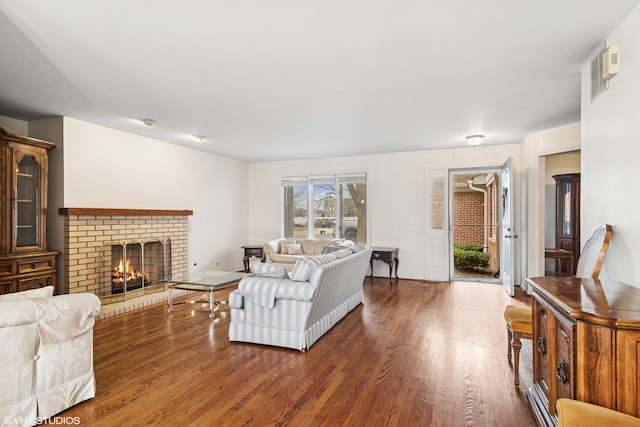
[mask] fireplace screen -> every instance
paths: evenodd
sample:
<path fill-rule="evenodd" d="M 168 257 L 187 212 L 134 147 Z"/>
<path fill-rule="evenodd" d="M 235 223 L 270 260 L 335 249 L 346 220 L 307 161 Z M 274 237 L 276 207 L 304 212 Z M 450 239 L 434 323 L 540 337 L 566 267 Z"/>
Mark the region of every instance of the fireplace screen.
<path fill-rule="evenodd" d="M 164 291 L 163 279 L 171 277 L 171 250 L 170 239 L 164 240 L 154 240 L 123 242 L 107 242 L 100 248 L 99 267 L 99 294 L 100 298 L 111 297 L 117 300 L 130 298 L 149 293 Z"/>

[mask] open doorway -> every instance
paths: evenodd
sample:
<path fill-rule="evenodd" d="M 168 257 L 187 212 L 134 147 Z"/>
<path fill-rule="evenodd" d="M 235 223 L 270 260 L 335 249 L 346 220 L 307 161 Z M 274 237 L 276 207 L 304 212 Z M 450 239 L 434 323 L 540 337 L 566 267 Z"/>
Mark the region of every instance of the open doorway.
<path fill-rule="evenodd" d="M 450 270 L 451 280 L 479 281 L 501 283 L 500 270 L 501 261 L 500 240 L 500 184 L 502 169 L 498 168 L 488 169 L 462 169 L 449 171 L 450 208 L 451 228 L 450 240 L 451 266 Z"/>
<path fill-rule="evenodd" d="M 576 193 L 574 186 L 567 186 L 566 177 L 577 177 L 578 183 L 581 166 L 581 156 L 580 151 L 567 152 L 544 156 L 544 239 L 545 261 L 544 270 L 546 275 L 556 275 L 560 273 L 572 274 L 574 272 L 568 272 L 562 262 L 554 258 L 546 258 L 547 248 L 571 251 L 574 260 L 573 264 L 574 268 L 580 253 L 579 204 L 579 186 Z M 561 199 L 559 204 L 559 195 Z"/>

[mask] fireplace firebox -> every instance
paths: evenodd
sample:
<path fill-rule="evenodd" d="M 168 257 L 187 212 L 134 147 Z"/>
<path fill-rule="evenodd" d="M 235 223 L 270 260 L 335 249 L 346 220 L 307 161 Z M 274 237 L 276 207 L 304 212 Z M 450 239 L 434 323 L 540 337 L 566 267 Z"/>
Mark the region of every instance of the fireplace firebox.
<path fill-rule="evenodd" d="M 171 277 L 171 239 L 149 239 L 120 242 L 104 242 L 99 251 L 99 296 L 104 303 L 126 300 L 139 296 L 165 290 L 164 279 Z"/>

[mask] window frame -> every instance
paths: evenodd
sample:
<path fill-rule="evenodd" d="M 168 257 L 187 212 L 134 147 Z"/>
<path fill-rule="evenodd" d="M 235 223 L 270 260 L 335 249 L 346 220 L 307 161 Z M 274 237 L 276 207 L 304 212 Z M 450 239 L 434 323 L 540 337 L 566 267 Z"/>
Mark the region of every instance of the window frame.
<path fill-rule="evenodd" d="M 367 173 L 353 173 L 349 174 L 340 174 L 326 175 L 281 177 L 282 212 L 281 219 L 281 236 L 287 238 L 301 238 L 295 235 L 293 218 L 290 217 L 295 208 L 286 204 L 294 201 L 287 193 L 287 188 L 306 185 L 306 234 L 304 238 L 326 238 L 325 235 L 315 236 L 316 204 L 317 187 L 323 185 L 333 185 L 334 205 L 332 218 L 334 222 L 333 232 L 327 235 L 326 239 L 337 238 L 342 238 L 345 219 L 343 218 L 344 190 L 350 184 L 364 184 L 364 196 L 361 201 L 365 224 L 364 228 L 365 238 L 361 240 L 366 242 L 369 235 L 367 216 Z"/>

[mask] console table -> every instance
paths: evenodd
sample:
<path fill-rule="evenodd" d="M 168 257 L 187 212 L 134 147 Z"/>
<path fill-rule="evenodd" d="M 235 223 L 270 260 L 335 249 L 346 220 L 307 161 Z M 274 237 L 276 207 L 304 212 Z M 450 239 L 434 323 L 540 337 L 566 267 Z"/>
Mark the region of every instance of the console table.
<path fill-rule="evenodd" d="M 390 247 L 372 247 L 372 253 L 370 261 L 371 273 L 371 277 L 373 277 L 373 261 L 378 260 L 382 261 L 389 265 L 389 278 L 392 279 L 392 271 L 395 266 L 395 278 L 398 279 L 397 271 L 398 263 L 399 263 L 398 256 L 398 248 Z"/>
<path fill-rule="evenodd" d="M 265 262 L 265 256 L 263 250 L 263 245 L 243 245 L 242 247 L 244 250 L 243 263 L 245 268 L 245 272 L 249 272 L 249 258 L 254 257 L 260 258 L 261 262 Z"/>
<path fill-rule="evenodd" d="M 640 289 L 623 283 L 571 277 L 552 277 L 546 276 L 526 279 L 532 289 L 533 341 L 533 385 L 527 391 L 528 400 L 539 425 L 548 426 L 557 426 L 556 401 L 560 398 L 569 398 L 599 405 L 638 417 L 640 412 Z"/>

